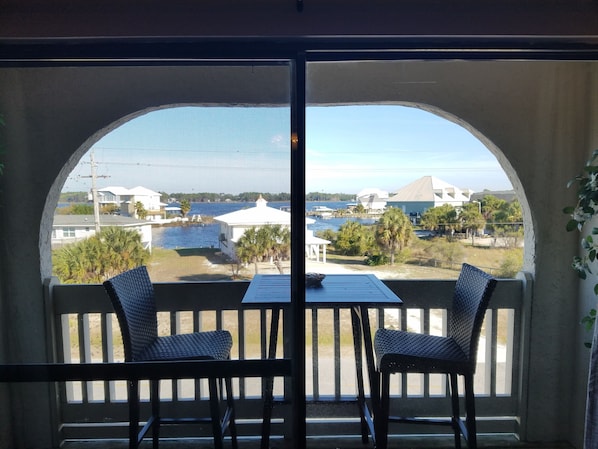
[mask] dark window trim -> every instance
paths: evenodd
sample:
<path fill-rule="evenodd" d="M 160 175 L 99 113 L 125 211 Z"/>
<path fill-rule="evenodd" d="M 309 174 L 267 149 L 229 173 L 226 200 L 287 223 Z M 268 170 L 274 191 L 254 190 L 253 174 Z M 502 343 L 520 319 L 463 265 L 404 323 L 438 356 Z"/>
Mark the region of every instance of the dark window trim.
<path fill-rule="evenodd" d="M 49 66 L 140 65 L 195 65 L 220 63 L 226 65 L 250 61 L 254 64 L 275 64 L 283 60 L 296 59 L 298 54 L 304 54 L 308 61 L 375 60 L 451 60 L 455 59 L 464 60 L 594 60 L 598 59 L 598 37 L 556 37 L 538 36 L 516 37 L 482 37 L 476 36 L 454 37 L 426 37 L 364 36 L 360 37 L 284 37 L 276 39 L 270 38 L 169 38 L 152 40 L 147 38 L 29 39 L 0 39 L 0 67 Z"/>

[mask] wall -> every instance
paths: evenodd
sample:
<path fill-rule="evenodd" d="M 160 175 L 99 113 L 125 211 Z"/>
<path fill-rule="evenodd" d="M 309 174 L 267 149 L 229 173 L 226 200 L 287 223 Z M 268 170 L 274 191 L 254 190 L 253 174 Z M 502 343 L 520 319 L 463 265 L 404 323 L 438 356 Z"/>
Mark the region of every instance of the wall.
<path fill-rule="evenodd" d="M 51 6 L 42 0 L 1 0 L 0 5 L 0 37 L 78 37 L 143 36 L 147 37 L 232 36 L 391 36 L 395 35 L 428 37 L 455 36 L 460 40 L 466 35 L 499 36 L 596 36 L 596 24 L 598 20 L 598 6 L 594 0 L 522 0 L 486 0 L 482 2 L 474 0 L 404 0 L 399 2 L 384 0 L 303 0 L 304 8 L 300 14 L 296 9 L 296 0 L 203 0 L 199 2 L 192 0 L 163 1 L 159 0 L 88 0 L 84 2 L 73 0 L 54 0 Z"/>
<path fill-rule="evenodd" d="M 591 101 L 587 94 L 596 85 L 596 69 L 588 63 L 456 62 L 408 63 L 382 68 L 366 64 L 322 64 L 310 68 L 310 96 L 319 102 L 394 101 L 422 106 L 461 123 L 485 141 L 504 166 L 523 204 L 526 238 L 525 268 L 535 275 L 529 357 L 529 414 L 523 417 L 526 439 L 547 441 L 568 440 L 577 443 L 580 437 L 577 425 L 569 420 L 579 415 L 581 391 L 573 390 L 572 367 L 577 365 L 576 350 L 579 345 L 577 330 L 578 311 L 575 299 L 578 283 L 568 264 L 577 247 L 577 237 L 564 232 L 565 218 L 560 209 L 573 201 L 573 193 L 565 188 L 567 180 L 579 170 L 588 155 Z M 249 102 L 266 99 L 274 103 L 288 99 L 287 86 L 269 80 L 269 67 L 239 68 L 239 90 L 234 92 L 218 90 L 218 76 L 205 76 L 203 71 L 192 68 L 28 68 L 0 69 L 0 88 L 0 108 L 6 120 L 6 174 L 1 181 L 4 208 L 12 213 L 0 216 L 0 235 L 11 237 L 2 240 L 1 271 L 3 327 L 7 345 L 4 358 L 15 362 L 49 360 L 46 345 L 42 281 L 51 274 L 50 243 L 52 216 L 62 184 L 72 167 L 95 140 L 129 116 L 153 108 L 176 103 L 220 101 Z M 47 447 L 49 443 L 49 408 L 46 386 L 13 387 L 11 402 L 0 396 L 4 406 L 9 401 L 14 423 L 0 422 L 0 434 L 14 432 L 15 440 L 0 447 Z M 415 85 L 391 93 L 380 88 L 384 83 L 363 84 L 367 80 L 397 77 L 399 73 L 408 78 L 434 77 L 435 83 Z M 251 79 L 253 89 L 244 89 L 243 80 Z M 574 379 L 583 379 L 583 374 L 577 373 Z M 35 425 L 39 432 L 28 432 Z"/>

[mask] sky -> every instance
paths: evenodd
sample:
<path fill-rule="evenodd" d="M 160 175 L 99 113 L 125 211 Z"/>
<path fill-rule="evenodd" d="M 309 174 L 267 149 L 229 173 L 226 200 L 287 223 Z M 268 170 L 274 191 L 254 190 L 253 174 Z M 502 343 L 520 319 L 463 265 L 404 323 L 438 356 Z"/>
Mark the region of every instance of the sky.
<path fill-rule="evenodd" d="M 173 193 L 215 192 L 220 193 L 262 192 L 277 193 L 290 191 L 290 112 L 288 108 L 212 107 L 181 107 L 153 111 L 128 121 L 99 140 L 92 146 L 97 174 L 97 187 L 117 186 L 132 188 L 140 185 L 152 190 Z M 309 107 L 306 112 L 306 192 L 315 192 L 355 194 L 366 188 L 376 188 L 392 193 L 423 176 L 434 176 L 457 187 L 475 191 L 512 189 L 511 184 L 494 156 L 476 137 L 459 125 L 426 111 L 398 105 Z M 63 191 L 89 191 L 91 187 L 91 166 L 89 153 L 82 158 L 65 183 Z"/>

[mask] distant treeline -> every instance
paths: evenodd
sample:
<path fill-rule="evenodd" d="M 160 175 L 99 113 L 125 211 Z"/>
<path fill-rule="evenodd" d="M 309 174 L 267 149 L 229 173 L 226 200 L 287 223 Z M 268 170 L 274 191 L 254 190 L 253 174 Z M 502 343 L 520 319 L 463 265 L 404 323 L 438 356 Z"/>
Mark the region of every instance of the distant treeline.
<path fill-rule="evenodd" d="M 291 197 L 290 193 L 245 192 L 236 195 L 232 194 L 203 192 L 197 193 L 178 193 L 163 194 L 163 198 L 174 198 L 179 201 L 184 200 L 191 202 L 220 202 L 224 201 L 245 202 L 254 202 L 258 199 L 260 195 L 269 202 L 273 202 L 290 201 Z M 349 201 L 354 200 L 355 194 L 333 193 L 311 192 L 306 195 L 306 201 Z"/>
<path fill-rule="evenodd" d="M 60 194 L 59 201 L 61 203 L 84 203 L 88 201 L 88 192 L 64 192 Z"/>
<path fill-rule="evenodd" d="M 224 201 L 245 202 L 254 202 L 261 196 L 268 201 L 274 202 L 279 201 L 290 201 L 290 193 L 244 192 L 236 195 L 232 194 L 204 192 L 192 193 L 172 193 L 160 192 L 162 201 L 166 202 L 168 199 L 173 198 L 178 201 L 187 200 L 192 203 L 199 202 L 220 202 Z M 351 201 L 355 199 L 355 194 L 335 193 L 311 192 L 306 195 L 306 201 Z M 65 192 L 60 194 L 60 198 L 59 202 L 66 203 L 84 203 L 88 201 L 88 192 Z"/>

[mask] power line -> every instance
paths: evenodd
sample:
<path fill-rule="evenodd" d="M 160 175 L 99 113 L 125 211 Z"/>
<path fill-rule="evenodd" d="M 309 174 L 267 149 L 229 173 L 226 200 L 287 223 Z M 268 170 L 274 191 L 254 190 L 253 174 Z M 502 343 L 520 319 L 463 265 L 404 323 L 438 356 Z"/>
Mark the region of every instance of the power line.
<path fill-rule="evenodd" d="M 370 172 L 405 173 L 410 173 L 414 171 L 439 172 L 490 172 L 494 171 L 501 172 L 500 167 L 478 167 L 450 167 L 411 166 L 403 168 L 383 167 L 373 167 L 334 168 L 334 172 L 344 172 L 351 173 L 360 172 L 366 174 Z M 174 168 L 189 169 L 191 168 L 202 169 L 248 170 L 248 164 L 239 165 L 199 164 L 168 164 L 145 162 L 102 161 L 101 164 L 105 165 L 122 166 L 154 167 L 157 168 Z M 267 171 L 278 171 L 282 168 L 288 168 L 288 166 L 259 166 L 260 170 Z M 330 167 L 324 167 L 320 168 L 309 168 L 309 171 L 315 172 L 330 171 Z"/>

